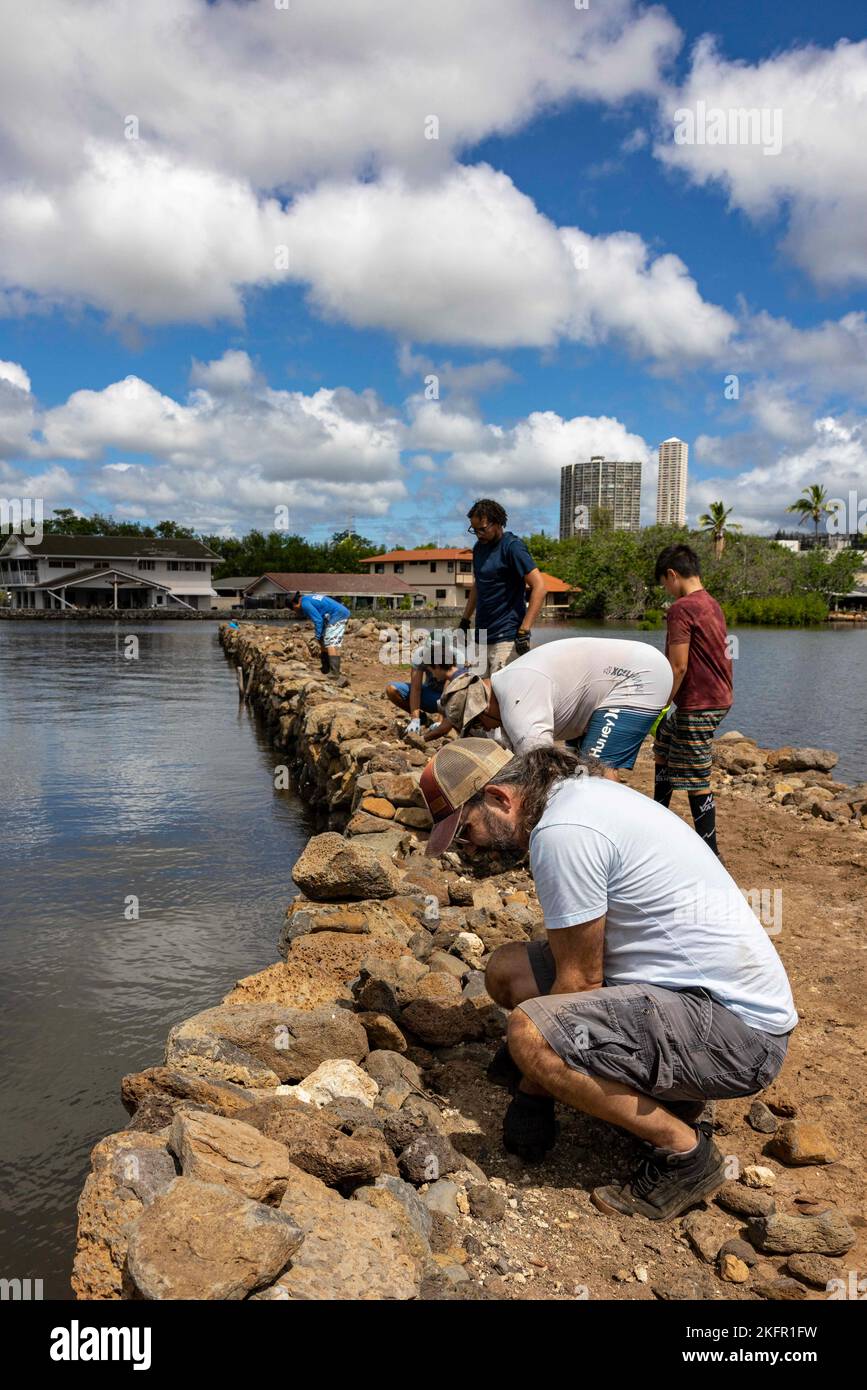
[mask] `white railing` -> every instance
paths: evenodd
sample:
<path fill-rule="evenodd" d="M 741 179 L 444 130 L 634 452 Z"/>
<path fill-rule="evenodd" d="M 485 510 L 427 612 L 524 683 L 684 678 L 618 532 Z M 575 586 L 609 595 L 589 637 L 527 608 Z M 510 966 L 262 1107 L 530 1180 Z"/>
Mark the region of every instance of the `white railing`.
<path fill-rule="evenodd" d="M 11 570 L 5 573 L 0 572 L 0 586 L 7 587 L 11 585 L 34 584 L 38 582 L 38 575 L 36 570 Z"/>

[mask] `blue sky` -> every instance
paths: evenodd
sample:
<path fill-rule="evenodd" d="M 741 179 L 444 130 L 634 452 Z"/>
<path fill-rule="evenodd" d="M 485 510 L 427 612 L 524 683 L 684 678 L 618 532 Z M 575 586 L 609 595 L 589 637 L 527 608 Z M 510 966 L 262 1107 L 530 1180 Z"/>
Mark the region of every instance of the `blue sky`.
<path fill-rule="evenodd" d="M 460 538 L 467 504 L 480 494 L 502 497 L 516 530 L 557 529 L 559 466 L 595 451 L 644 461 L 644 520 L 653 520 L 656 444 L 673 433 L 690 442 L 689 520 L 721 496 L 749 530 L 773 531 L 805 484 L 821 480 L 834 496 L 865 495 L 867 204 L 862 167 L 867 128 L 867 44 L 844 4 L 592 1 L 585 12 L 563 0 L 453 0 L 409 11 L 395 0 L 294 0 L 287 14 L 263 3 L 96 0 L 64 18 L 47 3 L 10 11 L 0 73 L 7 96 L 0 135 L 0 492 L 150 521 L 169 517 L 222 534 L 274 526 L 275 508 L 288 505 L 293 528 L 320 539 L 354 516 L 357 528 L 384 545 Z M 780 148 L 767 155 L 760 143 L 676 144 L 675 111 L 707 109 L 779 112 Z M 439 399 L 425 400 L 425 380 L 437 376 Z M 738 400 L 723 395 L 730 374 L 738 375 Z M 434 114 L 439 138 L 424 138 Z"/>

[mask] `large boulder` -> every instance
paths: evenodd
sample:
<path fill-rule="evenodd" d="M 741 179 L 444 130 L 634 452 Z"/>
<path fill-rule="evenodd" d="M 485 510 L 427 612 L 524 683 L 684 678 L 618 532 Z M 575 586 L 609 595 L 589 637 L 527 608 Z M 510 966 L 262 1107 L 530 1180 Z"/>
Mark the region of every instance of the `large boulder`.
<path fill-rule="evenodd" d="M 299 1174 L 290 1184 L 281 1202 L 281 1210 L 305 1233 L 305 1239 L 290 1268 L 278 1278 L 279 1291 L 272 1291 L 271 1296 L 300 1300 L 378 1301 L 411 1299 L 417 1297 L 423 1271 L 422 1261 L 402 1236 L 400 1227 L 382 1212 L 357 1201 L 348 1202 L 309 1174 Z"/>
<path fill-rule="evenodd" d="M 402 1010 L 401 1021 L 424 1043 L 433 1046 L 452 1046 L 459 1042 L 480 1039 L 486 1034 L 486 1023 L 481 1011 L 477 1010 L 472 1002 L 465 1000 L 455 1003 L 441 1003 L 433 998 L 416 998 Z M 441 979 L 451 978 L 443 975 Z"/>
<path fill-rule="evenodd" d="M 817 770 L 828 773 L 838 763 L 839 755 L 833 751 L 809 747 L 786 747 L 771 751 L 768 756 L 768 767 L 783 773 L 794 773 L 807 770 Z"/>
<path fill-rule="evenodd" d="M 347 1136 L 311 1108 L 289 1096 L 276 1096 L 273 1100 L 262 1101 L 246 1112 L 245 1121 L 286 1150 L 295 1166 L 331 1185 L 346 1181 L 357 1182 L 371 1181 L 382 1173 L 382 1159 L 380 1146 L 368 1140 Z"/>
<path fill-rule="evenodd" d="M 166 1054 L 166 1065 L 212 1075 L 211 1066 L 237 1071 L 236 1075 L 219 1079 L 237 1080 L 250 1074 L 258 1079 L 240 1080 L 240 1084 L 259 1087 L 300 1081 L 328 1058 L 346 1058 L 359 1063 L 369 1051 L 365 1029 L 348 1009 L 325 1005 L 307 1011 L 266 1003 L 221 1005 L 193 1016 L 170 1031 Z M 242 1067 L 235 1061 L 239 1055 L 245 1060 Z M 263 1073 L 268 1080 L 258 1080 Z"/>
<path fill-rule="evenodd" d="M 240 979 L 222 1002 L 226 1004 L 257 1002 L 277 1003 L 303 1010 L 311 1010 L 321 1005 L 335 1002 L 339 999 L 351 999 L 351 993 L 345 983 L 317 962 L 296 957 L 284 962 L 280 961 L 252 975 Z"/>
<path fill-rule="evenodd" d="M 142 1211 L 173 1183 L 177 1177 L 175 1165 L 164 1139 L 151 1134 L 127 1131 L 108 1136 L 96 1145 L 91 1156 L 91 1167 L 78 1202 L 78 1231 L 71 1283 L 77 1298 L 85 1300 L 115 1300 L 131 1296 L 132 1289 L 125 1271 L 129 1232 Z"/>
<path fill-rule="evenodd" d="M 250 1090 L 233 1084 L 210 1079 L 191 1073 L 184 1073 L 165 1067 L 152 1067 L 140 1072 L 126 1075 L 121 1081 L 121 1099 L 126 1109 L 134 1117 L 127 1128 L 156 1132 L 170 1124 L 178 1107 L 190 1103 L 215 1113 L 229 1116 L 239 1114 L 251 1104 Z"/>
<path fill-rule="evenodd" d="M 151 1300 L 239 1300 L 274 1280 L 284 1270 L 305 1236 L 286 1211 L 269 1208 L 223 1185 L 203 1183 L 181 1176 L 141 1214 L 129 1233 L 128 1271 L 140 1295 Z"/>
<path fill-rule="evenodd" d="M 353 1062 L 346 1059 L 330 1059 L 322 1063 L 298 1084 L 287 1089 L 298 1099 L 317 1108 L 325 1106 L 336 1100 L 354 1100 L 372 1108 L 379 1091 L 377 1083 L 364 1071 Z"/>
<path fill-rule="evenodd" d="M 428 972 L 428 967 L 412 955 L 407 954 L 394 959 L 387 959 L 377 955 L 367 955 L 361 961 L 357 979 L 353 985 L 353 992 L 356 1002 L 361 1009 L 384 1014 L 399 1021 L 401 1007 L 415 998 L 420 981 Z"/>
<path fill-rule="evenodd" d="M 203 1112 L 176 1114 L 171 1128 L 169 1146 L 178 1159 L 183 1175 L 205 1183 L 223 1183 L 253 1200 L 276 1205 L 285 1190 L 291 1166 L 286 1148 L 244 1121 Z"/>
<path fill-rule="evenodd" d="M 348 840 L 335 832 L 326 832 L 311 838 L 292 871 L 293 880 L 306 895 L 316 900 L 380 898 L 390 898 L 400 891 L 400 876 L 395 866 L 384 856 L 379 855 L 365 845 L 364 841 L 373 837 L 357 837 Z"/>

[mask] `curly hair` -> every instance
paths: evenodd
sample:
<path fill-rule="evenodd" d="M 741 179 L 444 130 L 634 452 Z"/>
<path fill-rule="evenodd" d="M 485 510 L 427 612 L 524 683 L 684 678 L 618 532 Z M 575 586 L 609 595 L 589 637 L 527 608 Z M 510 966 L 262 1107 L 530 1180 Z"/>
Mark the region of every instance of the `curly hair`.
<path fill-rule="evenodd" d="M 505 526 L 507 521 L 507 514 L 502 505 L 491 499 L 482 498 L 476 501 L 467 513 L 467 518 L 471 519 L 475 516 L 483 517 L 490 523 L 501 526 Z"/>

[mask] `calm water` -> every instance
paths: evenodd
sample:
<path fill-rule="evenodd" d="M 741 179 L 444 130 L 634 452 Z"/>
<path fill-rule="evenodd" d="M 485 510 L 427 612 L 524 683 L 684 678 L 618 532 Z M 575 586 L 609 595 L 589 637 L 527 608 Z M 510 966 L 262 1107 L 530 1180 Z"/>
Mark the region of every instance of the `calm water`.
<path fill-rule="evenodd" d="M 239 707 L 234 673 L 218 645 L 215 624 L 81 625 L 0 622 L 0 741 L 5 808 L 0 827 L 0 1004 L 3 1020 L 3 1062 L 0 1074 L 3 1155 L 0 1170 L 0 1277 L 43 1278 L 46 1297 L 68 1298 L 76 1203 L 94 1141 L 128 1121 L 118 1096 L 121 1075 L 162 1061 L 162 1047 L 170 1025 L 218 1000 L 238 978 L 272 962 L 283 911 L 294 890 L 289 872 L 310 830 L 298 800 L 272 790 L 274 757 L 253 715 Z M 139 660 L 123 659 L 123 637 L 130 632 L 140 639 Z M 124 920 L 125 898 L 139 898 L 139 921 Z"/>
<path fill-rule="evenodd" d="M 832 749 L 840 755 L 834 775 L 850 783 L 867 781 L 867 626 L 840 626 L 804 630 L 749 627 L 731 629 L 738 640 L 734 669 L 735 703 L 721 730 L 736 729 L 768 748 L 787 744 L 817 746 Z M 575 623 L 566 627 L 542 625 L 538 630 L 541 641 L 579 635 L 603 635 L 647 641 L 664 649 L 665 630 L 645 632 L 636 627 Z"/>
<path fill-rule="evenodd" d="M 253 716 L 238 706 L 235 678 L 210 624 L 92 625 L 0 622 L 0 733 L 6 811 L 0 826 L 0 1001 L 4 1023 L 0 1099 L 4 1140 L 0 1180 L 0 1277 L 43 1278 L 47 1297 L 67 1297 L 77 1199 L 95 1140 L 127 1123 L 118 1093 L 122 1074 L 159 1062 L 167 1030 L 174 1022 L 216 1002 L 237 978 L 272 963 L 282 914 L 293 890 L 289 871 L 311 828 L 295 798 L 272 791 L 273 754 Z M 845 780 L 867 780 L 866 630 L 799 631 L 751 628 L 737 631 L 736 704 L 728 724 L 768 745 L 811 743 L 836 749 Z M 543 641 L 580 633 L 633 637 L 662 645 L 664 633 L 579 624 L 539 629 Z M 124 660 L 123 639 L 128 632 L 140 638 L 139 661 Z M 139 921 L 124 920 L 125 898 L 139 897 Z"/>

